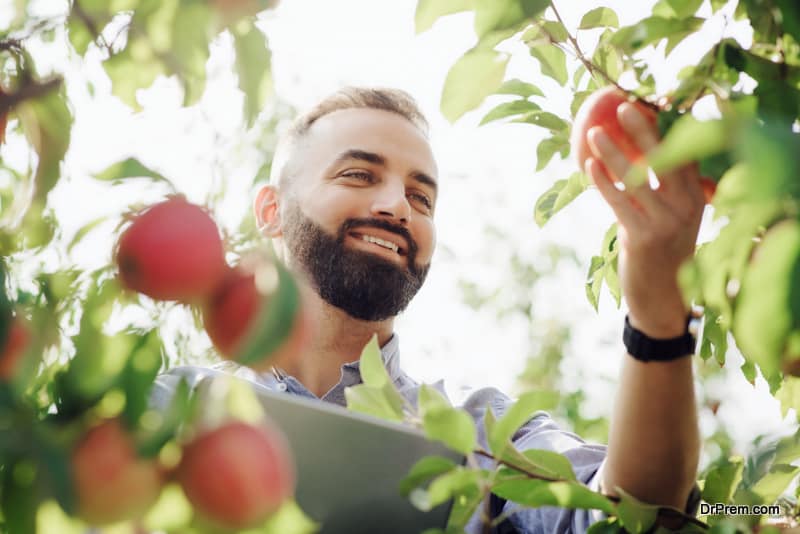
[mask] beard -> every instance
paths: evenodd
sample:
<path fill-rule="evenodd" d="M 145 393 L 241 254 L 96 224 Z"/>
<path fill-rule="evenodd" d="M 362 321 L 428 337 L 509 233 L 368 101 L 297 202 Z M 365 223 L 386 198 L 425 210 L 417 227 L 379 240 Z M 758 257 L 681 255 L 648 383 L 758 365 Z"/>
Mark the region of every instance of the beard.
<path fill-rule="evenodd" d="M 304 215 L 295 201 L 291 200 L 284 215 L 283 235 L 293 263 L 308 277 L 311 284 L 325 302 L 344 311 L 353 318 L 368 321 L 381 321 L 395 316 L 404 310 L 423 284 L 431 264 L 416 265 L 417 246 L 406 228 L 375 218 L 349 219 L 343 223 L 336 235 L 330 235 L 320 226 Z M 375 254 L 347 247 L 344 242 L 350 230 L 361 227 L 378 228 L 403 236 L 408 244 L 407 267 L 400 266 Z"/>

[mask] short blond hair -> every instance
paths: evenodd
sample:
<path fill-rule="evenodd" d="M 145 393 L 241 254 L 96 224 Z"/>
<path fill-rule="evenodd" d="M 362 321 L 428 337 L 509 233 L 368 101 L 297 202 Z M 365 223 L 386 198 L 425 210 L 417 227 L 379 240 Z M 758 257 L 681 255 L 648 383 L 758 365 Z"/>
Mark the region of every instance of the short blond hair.
<path fill-rule="evenodd" d="M 403 90 L 391 88 L 372 88 L 347 86 L 326 97 L 309 110 L 296 118 L 280 139 L 271 166 L 270 183 L 277 184 L 280 189 L 284 189 L 290 177 L 290 173 L 287 169 L 292 152 L 299 142 L 308 132 L 313 124 L 322 117 L 339 110 L 362 108 L 383 110 L 398 114 L 406 119 L 419 129 L 427 138 L 429 125 L 424 115 L 413 97 Z"/>

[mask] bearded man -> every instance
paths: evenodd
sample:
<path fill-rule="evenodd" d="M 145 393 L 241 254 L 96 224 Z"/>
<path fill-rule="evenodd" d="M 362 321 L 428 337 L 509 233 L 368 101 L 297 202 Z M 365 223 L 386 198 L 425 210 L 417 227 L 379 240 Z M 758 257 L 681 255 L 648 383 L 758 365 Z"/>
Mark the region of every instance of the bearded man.
<path fill-rule="evenodd" d="M 317 329 L 305 352 L 273 372 L 249 377 L 257 385 L 344 406 L 344 388 L 361 382 L 357 361 L 364 346 L 376 334 L 386 369 L 401 393 L 415 403 L 419 384 L 401 370 L 395 321 L 424 283 L 436 242 L 435 214 L 440 188 L 436 163 L 427 135 L 428 124 L 411 97 L 402 91 L 387 89 L 345 88 L 328 97 L 296 120 L 280 143 L 273 162 L 271 183 L 260 188 L 253 204 L 259 228 L 308 291 L 306 303 Z M 624 176 L 631 164 L 601 127 L 588 132 L 593 155 L 585 169 L 618 218 L 620 245 L 620 277 L 629 311 L 623 331 L 626 351 L 613 413 L 608 447 L 589 444 L 561 429 L 541 411 L 519 428 L 512 438 L 517 449 L 547 449 L 567 455 L 578 478 L 592 488 L 614 496 L 620 489 L 648 503 L 690 510 L 696 503 L 694 484 L 700 451 L 692 372 L 693 339 L 688 332 L 688 310 L 678 289 L 677 274 L 680 264 L 693 253 L 704 203 L 698 175 L 693 167 L 680 169 L 668 177 L 669 187 L 652 188 L 649 184 L 620 191 L 608 176 Z M 495 532 L 582 532 L 601 516 L 598 512 L 547 507 L 528 509 L 492 496 L 488 507 L 492 516 L 505 515 Z M 485 446 L 484 412 L 490 408 L 499 418 L 513 401 L 494 387 L 474 391 L 462 406 L 476 419 L 481 443 Z M 629 135 L 645 153 L 658 143 L 658 131 L 633 105 L 622 104 L 617 115 Z M 468 532 L 480 532 L 480 509 L 470 521 Z M 175 386 L 163 375 L 157 385 L 166 390 Z"/>

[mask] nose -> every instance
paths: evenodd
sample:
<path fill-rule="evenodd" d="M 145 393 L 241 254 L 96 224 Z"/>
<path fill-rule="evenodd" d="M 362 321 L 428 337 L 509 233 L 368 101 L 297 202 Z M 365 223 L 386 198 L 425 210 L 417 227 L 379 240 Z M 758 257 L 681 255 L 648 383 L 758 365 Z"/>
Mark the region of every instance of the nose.
<path fill-rule="evenodd" d="M 409 223 L 411 212 L 411 208 L 405 193 L 405 189 L 404 185 L 388 185 L 379 190 L 377 195 L 372 204 L 371 213 L 377 217 L 387 217 L 395 220 L 404 225 Z"/>

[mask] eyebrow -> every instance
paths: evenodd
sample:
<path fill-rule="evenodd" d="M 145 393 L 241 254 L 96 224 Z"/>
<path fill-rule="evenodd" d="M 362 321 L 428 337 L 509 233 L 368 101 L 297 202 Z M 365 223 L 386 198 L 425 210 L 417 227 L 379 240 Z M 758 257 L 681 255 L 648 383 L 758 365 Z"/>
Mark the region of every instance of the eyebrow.
<path fill-rule="evenodd" d="M 372 152 L 356 149 L 349 149 L 339 155 L 334 164 L 337 165 L 349 160 L 359 160 L 386 167 L 386 158 L 380 154 Z M 432 177 L 418 170 L 414 170 L 409 173 L 409 177 L 432 188 L 436 193 L 438 190 L 438 184 Z"/>

